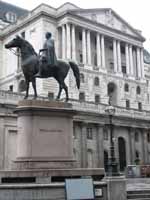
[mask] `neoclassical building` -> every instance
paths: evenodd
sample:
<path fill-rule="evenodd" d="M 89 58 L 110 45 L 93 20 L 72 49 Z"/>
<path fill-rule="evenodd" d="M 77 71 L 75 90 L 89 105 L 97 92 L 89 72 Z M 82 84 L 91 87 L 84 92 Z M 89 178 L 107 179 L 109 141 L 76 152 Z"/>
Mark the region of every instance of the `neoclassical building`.
<path fill-rule="evenodd" d="M 99 8 L 93 9 L 82 9 L 70 3 L 66 3 L 58 8 L 54 8 L 43 3 L 31 11 L 24 11 L 21 16 L 18 16 L 16 11 L 11 11 L 16 17 L 14 22 L 7 25 L 2 19 L 0 33 L 0 87 L 1 91 L 0 100 L 1 107 L 0 120 L 1 125 L 0 140 L 0 168 L 10 168 L 12 160 L 15 159 L 17 149 L 16 147 L 17 127 L 16 122 L 18 117 L 12 112 L 17 104 L 18 100 L 22 98 L 25 88 L 24 78 L 20 68 L 21 64 L 21 60 L 11 52 L 5 49 L 3 46 L 17 35 L 20 35 L 31 43 L 37 52 L 42 48 L 47 30 L 51 32 L 55 41 L 56 52 L 58 59 L 73 60 L 77 63 L 80 69 L 80 74 L 81 86 L 78 92 L 71 69 L 65 81 L 69 88 L 70 101 L 78 113 L 74 118 L 74 155 L 77 161 L 79 167 L 106 167 L 109 154 L 110 140 L 110 132 L 108 124 L 108 116 L 105 112 L 109 100 L 115 108 L 115 114 L 113 118 L 115 151 L 120 170 L 123 171 L 127 165 L 135 164 L 135 160 L 139 157 L 140 163 L 150 163 L 150 95 L 150 71 L 149 60 L 144 64 L 145 57 L 143 45 L 145 40 L 140 31 L 134 28 L 130 25 L 115 12 L 111 9 L 103 9 Z M 56 96 L 58 88 L 56 81 L 52 79 L 47 79 L 43 80 L 37 79 L 38 94 L 42 96 L 48 96 L 50 100 Z"/>

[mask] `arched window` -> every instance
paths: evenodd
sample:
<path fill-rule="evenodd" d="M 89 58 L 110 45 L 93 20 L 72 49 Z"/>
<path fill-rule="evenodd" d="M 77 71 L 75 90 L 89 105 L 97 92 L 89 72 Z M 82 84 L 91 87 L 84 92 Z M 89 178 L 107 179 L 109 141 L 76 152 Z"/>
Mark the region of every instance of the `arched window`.
<path fill-rule="evenodd" d="M 26 89 L 26 84 L 25 80 L 21 80 L 19 84 L 19 92 L 24 92 Z"/>
<path fill-rule="evenodd" d="M 85 82 L 84 74 L 81 73 L 80 76 L 80 82 L 83 83 Z"/>
<path fill-rule="evenodd" d="M 136 94 L 139 94 L 137 95 L 141 94 L 141 90 L 140 86 L 137 86 L 136 90 Z"/>
<path fill-rule="evenodd" d="M 99 86 L 99 79 L 100 78 L 96 77 L 94 79 L 94 84 L 95 86 Z"/>
<path fill-rule="evenodd" d="M 127 92 L 129 92 L 129 86 L 126 82 L 124 86 L 124 91 Z"/>

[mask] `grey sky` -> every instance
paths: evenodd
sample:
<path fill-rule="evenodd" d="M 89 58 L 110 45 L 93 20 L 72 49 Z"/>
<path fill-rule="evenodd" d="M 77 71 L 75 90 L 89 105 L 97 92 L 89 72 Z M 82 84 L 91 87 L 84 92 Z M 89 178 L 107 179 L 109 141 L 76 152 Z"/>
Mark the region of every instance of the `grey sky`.
<path fill-rule="evenodd" d="M 78 6 L 82 8 L 111 8 L 114 10 L 125 20 L 132 26 L 137 29 L 141 30 L 143 35 L 146 39 L 146 42 L 144 43 L 144 47 L 148 50 L 150 51 L 150 24 L 148 19 L 150 19 L 150 11 L 149 0 L 70 0 L 69 2 L 73 3 Z M 30 10 L 31 10 L 35 8 L 37 6 L 42 3 L 45 3 L 53 7 L 58 7 L 64 3 L 69 0 L 2 0 Z"/>

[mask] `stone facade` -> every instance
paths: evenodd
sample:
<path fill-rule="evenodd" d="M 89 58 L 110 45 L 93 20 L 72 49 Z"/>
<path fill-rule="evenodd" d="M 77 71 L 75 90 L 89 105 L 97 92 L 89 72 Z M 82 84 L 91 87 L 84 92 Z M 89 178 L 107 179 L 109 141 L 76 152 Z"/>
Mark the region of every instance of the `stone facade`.
<path fill-rule="evenodd" d="M 144 64 L 143 57 L 143 45 L 144 39 L 142 35 L 111 9 L 80 9 L 71 3 L 67 3 L 56 9 L 47 5 L 42 4 L 17 21 L 16 23 L 8 26 L 0 30 L 0 62 L 1 66 L 0 73 L 0 86 L 1 90 L 10 90 L 14 92 L 20 92 L 21 84 L 24 79 L 20 67 L 21 62 L 13 53 L 3 48 L 5 44 L 17 35 L 21 35 L 32 44 L 37 53 L 42 47 L 44 42 L 45 32 L 50 31 L 55 41 L 56 52 L 58 59 L 73 60 L 79 65 L 81 77 L 81 87 L 79 91 L 77 90 L 72 71 L 70 71 L 65 81 L 69 87 L 69 93 L 73 107 L 78 111 L 78 115 L 74 119 L 74 155 L 77 160 L 78 167 L 87 167 L 91 168 L 102 167 L 106 164 L 109 153 L 109 129 L 107 125 L 108 117 L 105 113 L 105 108 L 107 107 L 109 99 L 116 109 L 116 113 L 113 120 L 115 126 L 114 131 L 115 148 L 117 160 L 120 165 L 120 170 L 123 170 L 126 165 L 134 164 L 137 157 L 139 157 L 141 163 L 150 163 L 150 150 L 149 145 L 150 141 L 149 122 L 150 118 L 149 107 L 149 93 L 150 89 L 149 78 L 149 64 Z M 1 117 L 2 129 L 1 136 L 4 142 L 1 148 L 1 168 L 11 168 L 9 163 L 16 155 L 15 137 L 17 136 L 16 123 L 16 115 L 11 115 L 8 122 L 6 122 L 7 116 L 6 114 L 7 108 L 6 106 L 4 113 Z M 57 94 L 58 86 L 55 80 L 51 79 L 41 80 L 37 79 L 37 86 L 39 95 L 44 96 L 48 94 Z M 13 105 L 17 105 L 17 98 L 23 98 L 16 94 L 14 102 L 12 97 L 16 93 L 2 92 L 5 97 L 5 100 L 1 94 L 2 103 L 6 104 L 8 99 L 10 100 L 9 104 Z M 120 150 L 123 145 L 123 152 Z"/>

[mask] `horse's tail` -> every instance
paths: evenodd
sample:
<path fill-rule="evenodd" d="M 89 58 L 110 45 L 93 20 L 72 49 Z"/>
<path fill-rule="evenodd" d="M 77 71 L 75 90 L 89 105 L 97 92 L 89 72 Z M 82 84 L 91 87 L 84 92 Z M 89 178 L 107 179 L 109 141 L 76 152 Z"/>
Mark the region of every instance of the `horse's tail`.
<path fill-rule="evenodd" d="M 75 76 L 77 87 L 79 90 L 80 86 L 80 74 L 78 65 L 72 61 L 69 61 L 69 63 L 73 71 L 74 76 Z"/>

